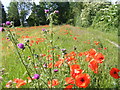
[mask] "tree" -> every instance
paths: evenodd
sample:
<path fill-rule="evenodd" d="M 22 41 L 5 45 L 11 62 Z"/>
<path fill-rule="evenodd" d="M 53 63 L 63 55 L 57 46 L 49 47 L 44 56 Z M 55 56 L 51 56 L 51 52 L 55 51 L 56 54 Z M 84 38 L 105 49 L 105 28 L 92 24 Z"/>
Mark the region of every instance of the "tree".
<path fill-rule="evenodd" d="M 10 2 L 8 9 L 8 20 L 10 21 L 14 21 L 14 26 L 20 26 L 20 19 L 18 9 L 18 2 Z"/>
<path fill-rule="evenodd" d="M 31 13 L 31 14 L 27 20 L 28 24 L 31 26 L 37 26 L 35 25 L 39 26 L 37 25 L 43 25 L 48 24 L 48 21 L 46 21 L 46 17 L 44 11 L 45 8 L 46 10 L 46 2 L 40 2 L 39 5 L 37 5 L 34 3 L 32 4 Z"/>
<path fill-rule="evenodd" d="M 4 5 L 2 5 L 2 23 L 5 23 L 6 21 L 6 13 L 4 9 Z"/>
<path fill-rule="evenodd" d="M 24 23 L 26 19 L 26 17 L 29 13 L 32 5 L 30 2 L 24 2 L 26 1 L 22 2 L 19 1 L 18 4 L 19 15 L 20 17 L 21 26 L 24 26 Z"/>
<path fill-rule="evenodd" d="M 70 10 L 69 2 L 58 2 L 54 3 L 57 5 L 57 8 L 56 8 L 59 12 L 58 18 L 59 16 L 58 21 L 59 19 L 59 24 L 62 24 L 67 23 L 68 19 L 69 21 L 69 8 Z"/>

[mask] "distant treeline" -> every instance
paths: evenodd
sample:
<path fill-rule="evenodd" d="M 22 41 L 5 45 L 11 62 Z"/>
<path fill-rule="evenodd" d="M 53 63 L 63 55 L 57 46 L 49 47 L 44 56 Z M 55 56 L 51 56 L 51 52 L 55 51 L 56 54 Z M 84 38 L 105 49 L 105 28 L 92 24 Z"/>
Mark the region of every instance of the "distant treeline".
<path fill-rule="evenodd" d="M 26 2 L 11 2 L 9 5 L 7 13 L 6 13 L 4 9 L 4 5 L 2 5 L 2 23 L 4 23 L 7 21 L 14 21 L 14 26 L 27 26 L 25 25 L 32 26 L 36 26 L 49 24 L 49 22 L 50 21 L 46 20 L 46 15 L 44 11 L 45 9 L 49 9 L 50 10 L 49 13 L 55 11 L 53 10 L 57 10 L 60 12 L 54 16 L 54 25 L 69 24 L 76 26 L 85 27 L 89 27 L 91 26 L 95 28 L 101 28 L 101 30 L 106 31 L 112 30 L 116 30 L 118 29 L 120 25 L 119 26 L 120 20 L 120 5 L 118 4 L 114 5 L 110 3 L 112 2 L 98 2 L 94 3 L 90 2 L 40 2 L 39 5 L 37 5 L 33 2 L 34 3 Z"/>

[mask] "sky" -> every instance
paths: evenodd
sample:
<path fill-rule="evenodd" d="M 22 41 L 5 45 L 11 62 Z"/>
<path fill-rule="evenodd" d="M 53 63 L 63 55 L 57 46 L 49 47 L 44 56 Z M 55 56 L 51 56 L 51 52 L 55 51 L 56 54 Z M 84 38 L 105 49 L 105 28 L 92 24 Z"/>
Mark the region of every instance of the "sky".
<path fill-rule="evenodd" d="M 4 5 L 5 11 L 7 11 L 7 7 L 8 7 L 10 2 L 14 0 L 1 0 L 2 4 Z M 39 0 L 25 0 L 27 1 L 31 1 L 37 3 L 35 4 L 39 4 Z M 112 1 L 113 3 L 118 0 L 109 0 Z"/>

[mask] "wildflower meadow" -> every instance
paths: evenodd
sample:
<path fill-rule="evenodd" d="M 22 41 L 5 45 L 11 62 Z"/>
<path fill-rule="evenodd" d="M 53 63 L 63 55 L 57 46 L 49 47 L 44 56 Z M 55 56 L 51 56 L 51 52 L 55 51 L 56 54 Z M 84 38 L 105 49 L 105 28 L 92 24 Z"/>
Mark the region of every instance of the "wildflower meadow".
<path fill-rule="evenodd" d="M 57 10 L 50 11 L 50 9 L 45 9 L 44 12 L 49 23 L 45 25 L 34 26 L 28 27 L 14 27 L 12 21 L 6 21 L 0 28 L 0 33 L 2 33 L 2 40 L 1 38 L 2 46 L 1 44 L 2 50 L 2 66 L 0 69 L 0 80 L 1 88 L 38 88 L 48 88 L 52 90 L 54 88 L 62 88 L 65 90 L 75 90 L 84 88 L 88 89 L 97 88 L 113 88 L 114 90 L 118 90 L 120 87 L 120 71 L 118 57 L 119 48 L 113 43 L 117 43 L 118 43 L 118 37 L 115 32 L 108 32 L 110 33 L 103 32 L 93 28 L 87 28 L 75 26 L 69 24 L 57 25 L 54 24 L 55 20 L 54 18 L 59 15 L 60 11 L 56 9 Z M 114 41 L 112 43 L 108 41 Z"/>

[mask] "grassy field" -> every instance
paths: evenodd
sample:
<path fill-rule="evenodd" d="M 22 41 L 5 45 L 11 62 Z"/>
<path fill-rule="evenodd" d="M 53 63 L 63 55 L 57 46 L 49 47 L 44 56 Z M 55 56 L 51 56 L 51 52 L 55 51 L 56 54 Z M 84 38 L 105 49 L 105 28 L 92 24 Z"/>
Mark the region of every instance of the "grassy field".
<path fill-rule="evenodd" d="M 36 69 L 37 73 L 40 74 L 40 79 L 36 80 L 34 80 L 34 84 L 32 83 L 27 83 L 27 84 L 20 87 L 21 88 L 31 88 L 37 86 L 35 87 L 45 88 L 49 88 L 44 84 L 49 82 L 48 81 L 48 80 L 57 79 L 59 79 L 58 80 L 60 84 L 53 87 L 54 88 L 63 88 L 67 87 L 64 84 L 66 83 L 65 80 L 66 77 L 70 77 L 70 75 L 69 64 L 68 66 L 65 60 L 60 67 L 45 68 L 41 67 L 46 63 L 48 64 L 52 63 L 56 63 L 59 59 L 58 57 L 63 57 L 61 50 L 62 49 L 66 49 L 66 52 L 69 53 L 73 52 L 76 54 L 74 58 L 76 62 L 72 62 L 72 61 L 69 63 L 81 65 L 80 66 L 80 68 L 85 71 L 83 72 L 89 74 L 90 78 L 90 83 L 87 88 L 114 88 L 119 87 L 117 83 L 119 79 L 114 79 L 114 78 L 110 76 L 109 72 L 111 68 L 118 68 L 118 48 L 114 45 L 107 41 L 106 39 L 108 39 L 118 44 L 118 40 L 117 33 L 106 33 L 89 28 L 89 29 L 77 27 L 75 27 L 68 25 L 54 26 L 53 31 L 54 32 L 51 32 L 50 27 L 46 25 L 46 26 L 27 27 L 21 28 L 11 28 L 11 32 L 15 33 L 16 37 L 19 42 L 20 43 L 24 43 L 26 38 L 30 40 L 29 44 L 31 49 L 33 52 L 31 53 L 29 48 L 26 46 L 24 50 L 18 49 L 21 54 L 22 58 L 27 65 L 33 61 L 30 61 L 33 60 L 35 64 L 34 65 L 35 67 L 31 66 L 31 63 L 29 67 L 30 67 L 29 70 L 32 76 L 36 74 L 35 69 Z M 19 58 L 16 53 L 15 46 L 7 39 L 7 32 L 2 32 L 2 61 L 2 68 L 5 68 L 5 73 L 3 77 L 2 87 L 5 88 L 7 82 L 16 78 L 21 78 L 19 79 L 27 80 L 28 74 L 27 76 L 26 70 L 24 66 L 20 61 Z M 89 63 L 86 59 L 87 56 L 84 55 L 80 56 L 79 55 L 80 52 L 86 52 L 90 50 L 91 49 L 95 49 L 97 53 L 98 52 L 102 53 L 103 54 L 105 59 L 101 64 L 100 62 L 98 68 L 98 72 L 97 74 L 95 73 L 88 67 Z M 44 29 L 49 30 L 49 31 L 46 36 L 46 34 L 41 30 Z M 53 72 L 54 68 L 60 70 L 57 72 Z M 28 56 L 31 56 L 32 59 L 28 61 Z M 38 58 L 37 58 L 33 55 L 38 55 Z M 74 88 L 78 88 L 78 87 L 74 85 Z M 44 54 L 47 56 L 40 56 Z"/>

